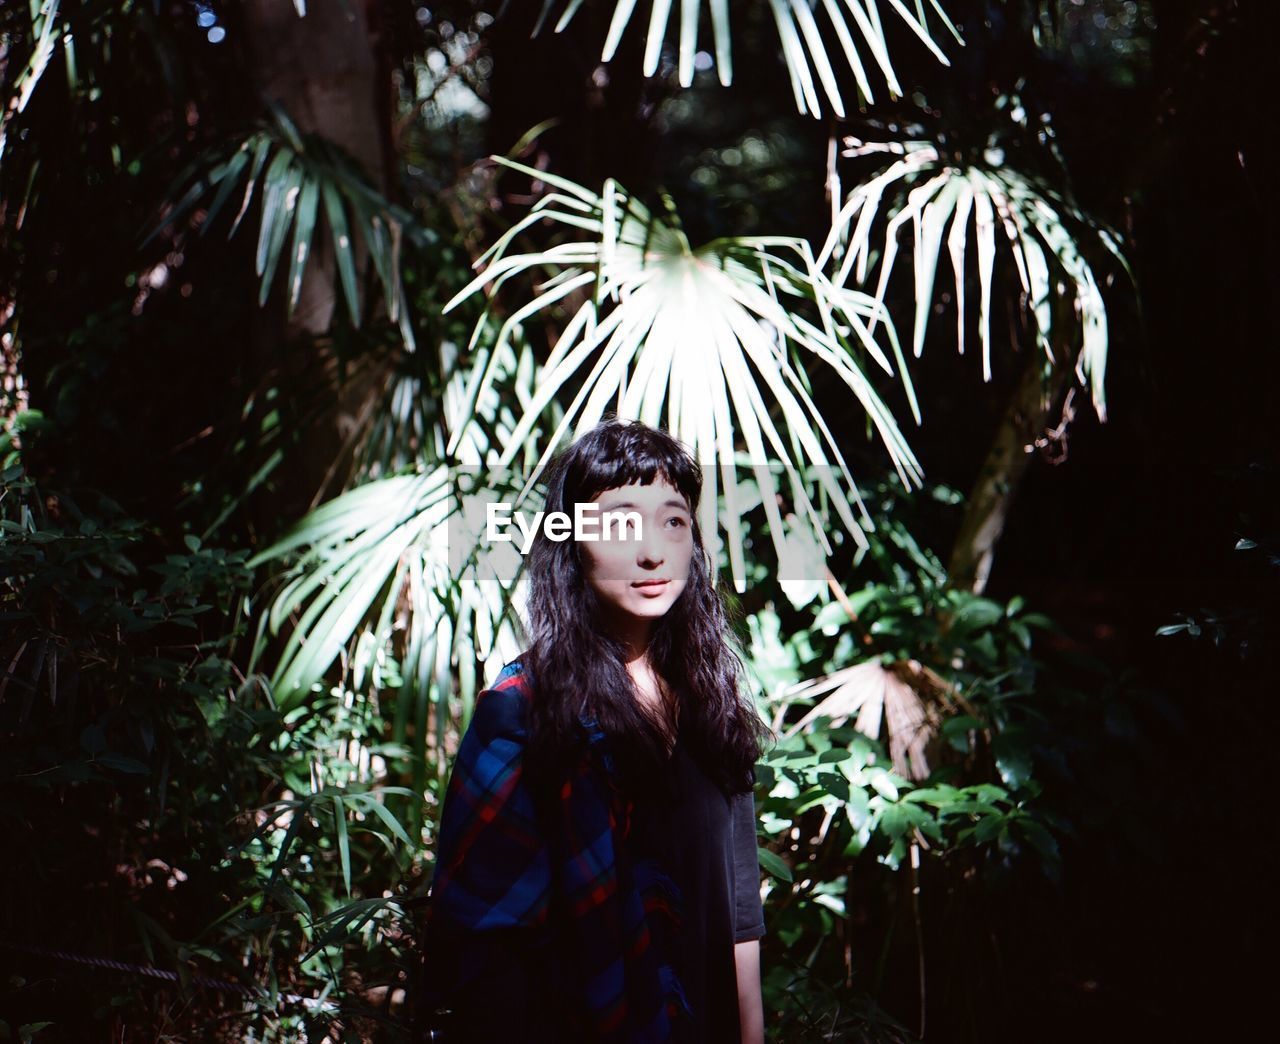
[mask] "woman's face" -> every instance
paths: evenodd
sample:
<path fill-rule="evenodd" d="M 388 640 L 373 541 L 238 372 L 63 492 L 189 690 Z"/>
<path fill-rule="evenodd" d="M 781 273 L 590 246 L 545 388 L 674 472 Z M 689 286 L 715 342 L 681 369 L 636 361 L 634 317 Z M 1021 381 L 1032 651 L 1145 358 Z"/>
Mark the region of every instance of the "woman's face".
<path fill-rule="evenodd" d="M 687 586 L 693 549 L 692 520 L 686 499 L 666 481 L 660 478 L 648 485 L 632 484 L 605 491 L 592 499 L 602 524 L 595 528 L 610 539 L 584 540 L 579 543 L 586 579 L 615 624 L 626 630 L 647 630 L 651 622 L 664 616 Z M 621 532 L 605 524 L 608 511 L 638 515 L 640 525 L 628 524 Z"/>

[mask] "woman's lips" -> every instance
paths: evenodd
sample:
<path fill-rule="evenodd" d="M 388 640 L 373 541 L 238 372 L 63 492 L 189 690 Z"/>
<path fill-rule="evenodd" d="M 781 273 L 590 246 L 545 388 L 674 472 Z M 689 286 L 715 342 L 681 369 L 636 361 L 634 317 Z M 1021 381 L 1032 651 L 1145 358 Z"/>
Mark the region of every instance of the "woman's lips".
<path fill-rule="evenodd" d="M 670 581 L 666 580 L 659 581 L 647 581 L 631 585 L 641 594 L 647 597 L 654 597 L 663 592 Z"/>

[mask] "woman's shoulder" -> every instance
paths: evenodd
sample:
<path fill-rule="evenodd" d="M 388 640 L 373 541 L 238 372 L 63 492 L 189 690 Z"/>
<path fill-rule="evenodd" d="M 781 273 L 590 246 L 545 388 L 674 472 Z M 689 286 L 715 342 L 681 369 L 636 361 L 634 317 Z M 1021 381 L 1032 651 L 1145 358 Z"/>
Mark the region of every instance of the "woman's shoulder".
<path fill-rule="evenodd" d="M 478 694 L 471 720 L 471 728 L 487 733 L 523 734 L 528 728 L 529 710 L 533 692 L 531 676 L 520 658 L 506 664 L 492 683 Z"/>
<path fill-rule="evenodd" d="M 523 655 L 508 662 L 502 669 L 492 684 L 485 689 L 484 693 L 507 693 L 517 695 L 526 699 L 531 695 L 532 687 L 532 680 L 530 672 L 526 666 Z"/>

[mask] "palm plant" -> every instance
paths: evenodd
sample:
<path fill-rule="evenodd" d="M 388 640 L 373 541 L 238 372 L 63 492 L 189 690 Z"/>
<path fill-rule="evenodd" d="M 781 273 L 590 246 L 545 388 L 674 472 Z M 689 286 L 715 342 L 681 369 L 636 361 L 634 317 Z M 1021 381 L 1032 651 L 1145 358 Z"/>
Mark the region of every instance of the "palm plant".
<path fill-rule="evenodd" d="M 347 815 L 354 810 L 369 828 L 372 814 L 405 846 L 412 859 L 420 855 L 428 811 L 421 797 L 443 789 L 449 762 L 446 754 L 459 721 L 465 722 L 485 681 L 477 667 L 487 661 L 506 662 L 519 654 L 522 636 L 515 606 L 520 572 L 496 556 L 484 555 L 464 527 L 466 491 L 492 437 L 502 438 L 514 422 L 508 403 L 528 399 L 532 371 L 527 346 L 506 345 L 498 354 L 496 385 L 478 400 L 466 395 L 467 372 L 455 366 L 447 338 L 439 347 L 438 372 L 451 374 L 436 396 L 423 396 L 422 372 L 372 364 L 375 375 L 353 437 L 354 487 L 310 512 L 252 560 L 253 567 L 274 562 L 284 567 L 259 619 L 249 670 L 271 651 L 270 692 L 287 720 L 321 721 L 310 750 L 310 793 L 274 803 L 263 814 L 318 817 L 340 855 L 343 884 L 351 896 L 352 850 Z M 314 923 L 332 923 L 301 960 L 346 939 L 396 900 L 356 899 Z M 464 403 L 472 418 L 447 465 L 443 443 L 459 423 Z M 289 823 L 284 839 L 270 855 L 274 871 L 284 863 L 295 830 Z M 408 787 L 384 785 L 387 779 L 403 781 Z M 392 837 L 381 837 L 394 856 Z"/>
<path fill-rule="evenodd" d="M 1070 305 L 1080 332 L 1074 354 L 1076 375 L 1087 384 L 1100 419 L 1106 417 L 1104 382 L 1108 343 L 1107 315 L 1097 275 L 1087 256 L 1094 245 L 1127 270 L 1127 264 L 1115 234 L 1086 215 L 1067 193 L 1039 174 L 1007 166 L 1000 133 L 991 135 L 979 156 L 964 155 L 943 141 L 915 140 L 869 142 L 849 136 L 844 155 L 853 158 L 883 155 L 890 158 L 882 170 L 849 192 L 818 255 L 819 264 L 830 265 L 834 282 L 865 284 L 873 257 L 878 268 L 876 298 L 883 300 L 897 262 L 900 234 L 906 225 L 911 229 L 915 314 L 912 343 L 915 358 L 923 352 L 944 236 L 954 278 L 958 349 L 963 355 L 967 320 L 966 263 L 971 241 L 977 256 L 979 337 L 984 381 L 992 380 L 991 337 L 992 293 L 1001 230 L 1018 280 L 1035 339 L 1051 366 L 1067 364 L 1054 353 L 1068 348 L 1072 335 L 1056 317 L 1059 300 Z M 1025 128 L 1026 113 L 1016 99 L 1005 99 L 1000 107 L 1009 106 Z M 909 380 L 905 387 L 918 422 L 921 414 Z"/>
<path fill-rule="evenodd" d="M 1109 335 L 1107 311 L 1102 291 L 1113 273 L 1100 274 L 1098 265 L 1130 271 L 1116 234 L 1084 213 L 1066 187 L 1065 170 L 1046 118 L 1032 134 L 1027 110 L 1016 96 L 1004 95 L 995 104 L 1001 123 L 976 146 L 942 136 L 871 142 L 849 137 L 845 156 L 858 158 L 882 154 L 890 159 L 876 175 L 853 188 L 833 216 L 831 231 L 817 257 L 837 285 L 868 283 L 871 268 L 878 266 L 874 298 L 883 302 L 894 273 L 904 226 L 911 226 L 915 314 L 912 342 L 915 358 L 923 352 L 944 237 L 954 278 L 958 350 L 964 352 L 969 313 L 967 301 L 968 257 L 977 253 L 978 329 L 984 380 L 992 379 L 992 301 L 1002 237 L 1020 292 L 1018 304 L 1041 356 L 1028 358 L 969 499 L 948 567 L 953 583 L 980 593 L 984 589 L 1007 512 L 1029 459 L 1026 447 L 1052 444 L 1072 417 L 1071 392 L 1067 392 L 1060 429 L 1046 432 L 1046 423 L 1072 373 L 1087 386 L 1098 417 L 1106 420 L 1105 377 Z M 906 367 L 902 368 L 904 387 L 917 423 L 922 416 Z M 1006 162 L 1011 152 L 1047 159 L 1036 168 Z"/>
<path fill-rule="evenodd" d="M 481 463 L 486 430 L 502 434 L 510 418 L 495 387 L 478 402 L 468 402 L 472 422 L 452 459 L 464 467 L 450 467 L 439 452 L 443 436 L 437 433 L 435 450 L 403 473 L 367 481 L 308 513 L 249 564 L 289 563 L 265 613 L 260 616 L 252 661 L 260 660 L 272 636 L 284 635 L 269 679 L 279 706 L 292 709 L 320 688 L 336 661 L 353 690 L 374 695 L 382 688 L 397 687 L 390 739 L 404 745 L 413 736 L 415 782 L 421 790 L 428 763 L 424 743 L 431 732 L 438 743 L 456 718 L 449 699 L 457 670 L 464 718 L 484 680 L 476 676 L 475 665 L 494 657 L 511 659 L 519 652 L 521 635 L 512 603 L 518 578 L 501 559 L 485 555 L 459 524 L 462 472 Z M 497 353 L 503 384 L 524 382 L 519 395 L 528 396 L 529 371 L 509 344 Z M 447 431 L 465 401 L 465 371 L 456 371 L 445 393 L 441 430 Z M 384 674 L 389 653 L 396 657 L 393 682 L 375 677 L 374 663 Z M 433 764 L 442 772 L 446 765 L 442 757 Z"/>
<path fill-rule="evenodd" d="M 913 658 L 885 663 L 876 657 L 782 689 L 777 695 L 775 727 L 781 726 L 784 713 L 794 702 L 822 699 L 785 731 L 792 736 L 821 721 L 824 727 L 838 727 L 854 716 L 856 731 L 875 740 L 884 734 L 894 772 L 906 779 L 921 783 L 931 775 L 927 751 L 943 721 L 961 709 L 971 713 L 971 708 L 952 684 L 928 667 Z"/>
<path fill-rule="evenodd" d="M 238 193 L 240 202 L 227 236 L 234 236 L 247 212 L 256 188 L 261 188 L 259 229 L 255 263 L 260 282 L 259 305 L 266 303 L 282 255 L 288 242 L 287 304 L 290 315 L 297 306 L 323 209 L 344 300 L 352 323 L 359 328 L 364 313 L 357 271 L 361 249 L 366 250 L 383 288 L 383 302 L 388 318 L 397 325 L 406 348 L 415 349 L 400 272 L 403 237 L 416 234 L 417 224 L 411 214 L 390 202 L 370 184 L 368 177 L 351 157 L 321 136 L 300 134 L 286 112 L 272 104 L 269 117 L 249 136 L 213 150 L 192 163 L 176 182 L 185 188 L 144 242 L 180 220 L 210 193 L 214 195 L 200 226 L 202 236 L 212 226 L 228 202 Z"/>
<path fill-rule="evenodd" d="M 866 64 L 874 63 L 893 97 L 903 93 L 892 64 L 878 0 L 768 0 L 768 7 L 775 25 L 798 111 L 820 116 L 822 107 L 818 83 L 833 114 L 844 117 L 846 108 L 815 8 L 824 14 L 863 98 L 870 103 L 875 97 Z M 950 63 L 931 35 L 928 11 L 932 11 L 958 43 L 963 40 L 937 0 L 916 0 L 913 11 L 901 0 L 887 0 L 887 5 L 944 66 Z M 681 0 L 678 21 L 678 74 L 681 87 L 693 84 L 702 4 L 697 0 Z M 708 0 L 713 42 L 720 83 L 730 85 L 733 77 L 730 0 Z M 653 0 L 646 29 L 644 75 L 655 76 L 667 36 L 673 0 Z M 637 0 L 616 0 L 600 60 L 611 61 L 636 15 Z M 583 6 L 583 0 L 544 0 L 535 32 L 559 10 L 554 31 L 563 31 Z M 870 63 L 864 63 L 857 41 L 861 42 Z"/>
<path fill-rule="evenodd" d="M 722 481 L 725 501 L 720 521 L 729 534 L 728 549 L 736 589 L 746 589 L 742 529 L 743 502 L 736 476 L 740 438 L 763 493 L 763 506 L 779 558 L 785 554 L 786 532 L 774 478 L 764 463 L 772 457 L 781 461 L 794 501 L 830 553 L 824 528 L 801 476 L 801 461 L 813 467 L 819 485 L 858 546 L 867 546 L 860 522 L 871 523 L 836 439 L 811 397 L 814 374 L 837 378 L 852 392 L 878 433 L 905 485 L 920 481 L 920 468 L 892 416 L 858 365 L 855 345 L 892 375 L 893 366 L 869 331 L 880 321 L 900 367 L 903 361 L 891 320 L 879 304 L 863 293 L 835 286 L 820 273 L 807 241 L 788 237 L 732 237 L 692 248 L 672 210 L 661 220 L 611 179 L 598 194 L 568 180 L 498 160 L 554 187 L 477 261 L 482 272 L 446 306 L 446 311 L 490 283 L 495 292 L 518 274 L 551 272 L 532 300 L 512 312 L 495 332 L 495 352 L 502 349 L 530 317 L 577 296 L 579 302 L 538 374 L 536 390 L 501 452 L 492 453 L 490 463 L 506 467 L 535 435 L 535 426 L 563 387 L 577 379 L 579 388 L 542 448 L 530 485 L 572 424 L 577 435 L 599 422 L 607 408 L 671 430 L 707 468 L 709 483 L 700 521 L 707 540 L 717 541 L 717 494 Z M 509 253 L 514 237 L 540 221 L 587 235 L 533 253 Z M 496 354 L 481 350 L 473 372 L 474 395 L 484 395 L 494 380 Z M 491 329 L 493 314 L 488 310 L 476 327 L 473 345 Z M 451 453 L 467 429 L 459 428 L 449 448 Z"/>
<path fill-rule="evenodd" d="M 64 290 L 66 281 L 40 295 L 47 345 L 59 324 L 47 325 L 56 307 L 93 314 L 120 293 L 119 264 L 85 265 L 83 252 L 56 258 L 89 230 L 103 260 L 127 257 L 137 220 L 133 203 L 155 199 L 171 160 L 212 135 L 225 142 L 182 174 L 161 227 L 175 226 L 174 249 L 196 228 L 253 228 L 259 303 L 284 286 L 288 311 L 305 314 L 314 286 L 330 304 L 341 295 L 358 336 L 331 331 L 337 347 L 358 346 L 363 386 L 332 382 L 342 441 L 317 440 L 310 424 L 273 426 L 298 430 L 318 473 L 349 490 L 296 523 L 252 562 L 282 566 L 267 590 L 249 670 L 265 665 L 275 708 L 257 708 L 254 679 L 227 689 L 230 661 L 212 660 L 195 672 L 179 657 L 164 675 L 89 690 L 108 696 L 121 724 L 177 721 L 173 749 L 217 786 L 190 791 L 188 808 L 230 812 L 266 801 L 251 844 L 256 871 L 217 866 L 218 956 L 253 972 L 317 979 L 290 961 L 323 957 L 344 969 L 344 993 L 357 980 L 387 982 L 378 961 L 405 943 L 369 920 L 399 904 L 405 882 L 374 862 L 380 838 L 397 862 L 431 862 L 422 825 L 482 679 L 521 648 L 519 558 L 512 573 L 467 541 L 460 473 L 501 464 L 539 465 L 609 408 L 661 425 L 693 447 L 711 475 L 702 525 L 713 548 L 721 528 L 752 630 L 771 614 L 775 632 L 806 618 L 825 583 L 838 602 L 789 642 L 786 684 L 774 703 L 787 757 L 761 768 L 768 796 L 762 864 L 797 888 L 771 895 L 781 917 L 774 937 L 819 972 L 819 948 L 847 953 L 843 991 L 823 998 L 800 1032 L 806 1039 L 848 1028 L 854 947 L 861 961 L 870 936 L 855 937 L 849 872 L 875 832 L 886 865 L 913 873 L 926 840 L 942 843 L 944 825 L 1005 849 L 1020 829 L 1035 845 L 1037 824 L 1012 793 L 985 784 L 912 786 L 940 773 L 938 738 L 970 752 L 969 732 L 984 727 L 961 693 L 986 710 L 972 678 L 1004 677 L 1017 624 L 1012 607 L 977 606 L 1002 624 L 964 629 L 965 605 L 955 590 L 934 598 L 949 572 L 896 539 L 895 510 L 845 464 L 854 438 L 874 427 L 904 485 L 919 483 L 921 467 L 871 383 L 870 360 L 907 388 L 911 408 L 921 418 L 887 300 L 909 225 L 914 234 L 914 356 L 922 355 L 944 239 L 953 264 L 961 339 L 970 338 L 975 284 L 984 372 L 990 378 L 993 350 L 990 315 L 1003 281 L 1021 286 L 1037 392 L 1046 366 L 1063 379 L 1075 367 L 1103 415 L 1109 316 L 1102 305 L 1110 259 L 1124 262 L 1116 238 L 1084 216 L 1055 170 L 1032 170 L 998 133 L 965 152 L 913 132 L 881 146 L 849 141 L 849 158 L 887 157 L 885 167 L 843 201 L 836 190 L 834 228 L 822 250 L 782 235 L 726 238 L 694 247 L 670 206 L 652 213 L 614 180 L 597 191 L 514 164 L 552 190 L 479 261 L 482 270 L 450 306 L 494 293 L 467 349 L 474 312 L 436 323 L 433 284 L 446 296 L 462 285 L 445 254 L 469 255 L 497 204 L 474 167 L 438 193 L 457 172 L 421 178 L 421 157 L 402 148 L 425 99 L 404 93 L 399 112 L 378 111 L 385 162 L 360 166 L 334 145 L 344 124 L 372 116 L 373 90 L 430 26 L 454 44 L 432 85 L 475 83 L 482 102 L 486 64 L 508 70 L 499 36 L 480 32 L 489 16 L 474 5 L 388 7 L 370 33 L 349 33 L 344 16 L 311 35 L 271 34 L 294 47 L 262 46 L 263 33 L 232 33 L 220 49 L 193 31 L 209 4 L 169 10 L 125 1 L 32 0 L 0 7 L 0 207 L 6 254 L 26 216 L 28 238 L 17 255 L 33 287 L 55 270 L 101 269 L 89 294 Z M 901 77 L 897 41 L 913 34 L 945 65 L 945 31 L 959 38 L 938 0 L 592 0 L 608 24 L 603 59 L 644 33 L 644 71 L 689 85 L 707 64 L 700 37 L 724 85 L 734 80 L 733 43 L 775 30 L 791 93 L 801 114 L 853 112 L 855 103 L 911 92 L 917 78 Z M 342 78 L 363 106 L 322 105 L 306 136 L 282 113 L 228 140 L 219 99 L 232 52 L 256 84 L 272 83 L 277 72 L 327 75 L 306 44 L 328 32 L 353 44 L 368 79 Z M 183 626 L 208 606 L 198 582 L 228 568 L 211 550 L 162 565 L 166 585 L 153 597 L 118 599 L 120 563 L 97 555 L 88 606 Z M 896 571 L 881 606 L 841 586 L 862 554 L 828 565 L 833 513 L 849 535 L 845 550 L 891 544 L 917 559 L 919 578 Z M 103 745 L 102 726 L 80 733 L 87 698 L 48 702 L 82 750 L 73 762 L 145 778 L 145 765 Z M 126 336 L 144 347 L 166 346 L 204 316 L 176 295 Z M 165 834 L 163 818 L 114 801 L 112 818 L 131 832 L 148 825 L 130 850 L 147 855 L 193 836 L 183 811 L 179 833 Z M 0 350 L 9 374 L 19 375 L 12 273 L 0 277 Z M 198 129 L 184 121 L 182 107 L 156 86 L 187 73 L 200 103 Z M 543 0 L 541 22 L 562 31 L 585 7 L 583 0 Z M 267 467 L 226 469 L 241 494 L 264 488 Z M 770 567 L 763 515 L 779 559 L 803 560 L 801 583 Z M 31 646 L 33 687 L 67 659 Z M 199 695 L 199 716 L 171 720 L 171 692 Z M 128 239 L 100 237 L 91 209 L 127 222 Z M 467 158 L 467 138 L 423 124 L 425 136 Z M 734 113 L 767 128 L 784 96 Z M 404 261 L 422 221 L 443 247 Z M 186 17 L 186 42 L 201 50 L 138 46 L 158 42 Z M 983 739 L 1003 777 L 999 742 L 1010 738 L 995 718 Z M 817 996 L 787 982 L 786 1005 L 794 1012 Z M 298 949 L 283 917 L 303 915 L 307 946 Z M 377 181 L 399 146 L 402 184 Z M 29 540 L 30 560 L 48 572 L 48 541 Z M 375 309 L 400 329 L 370 336 L 368 317 Z M 92 530 L 65 533 L 72 566 Z M 688 124 L 707 116 L 704 93 L 688 97 Z M 250 5 L 243 24 L 262 26 L 272 5 Z M 436 218 L 475 191 L 473 213 Z M 30 219 L 69 210 L 52 234 Z M 540 362 L 531 322 L 553 333 Z M 340 948 L 353 932 L 365 932 L 364 954 Z M 156 794 L 174 793 L 166 755 Z M 459 32 L 455 11 L 472 10 L 474 32 Z M 540 250 L 523 245 L 535 229 L 551 234 Z M 172 960 L 185 975 L 188 954 L 170 941 Z M 407 187 L 413 213 L 387 199 Z M 207 373 L 223 344 L 205 340 Z M 484 133 L 501 141 L 510 125 L 490 122 Z M 235 298 L 216 297 L 218 310 L 235 314 Z M 752 669 L 769 668 L 769 653 L 754 652 Z M 275 352 L 245 353 L 251 369 Z M 305 1027 L 271 1023 L 294 1040 Z M 329 312 L 306 330 L 324 336 Z M 1011 488 L 1009 467 L 991 482 Z M 166 914 L 166 925 L 185 929 L 188 921 Z M 1017 460 L 1029 439 L 1010 439 Z M 66 177 L 82 159 L 86 179 Z"/>

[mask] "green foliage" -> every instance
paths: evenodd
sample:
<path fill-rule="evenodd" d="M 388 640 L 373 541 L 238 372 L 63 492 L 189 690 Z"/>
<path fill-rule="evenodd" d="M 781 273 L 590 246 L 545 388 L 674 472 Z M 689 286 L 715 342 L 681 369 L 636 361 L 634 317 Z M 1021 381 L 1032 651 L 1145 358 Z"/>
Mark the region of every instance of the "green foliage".
<path fill-rule="evenodd" d="M 892 911 L 899 907 L 889 883 L 895 875 L 927 876 L 946 887 L 972 890 L 998 887 L 1015 875 L 1039 874 L 1055 888 L 1062 883 L 1064 841 L 1097 826 L 1111 765 L 1138 757 L 1143 743 L 1133 722 L 1169 710 L 1154 697 L 1088 663 L 1073 664 L 1047 646 L 1061 632 L 1019 596 L 1004 603 L 948 587 L 941 562 L 910 535 L 907 525 L 958 499 L 951 491 L 931 486 L 919 500 L 887 482 L 868 495 L 868 504 L 882 524 L 871 534 L 871 577 L 841 600 L 767 603 L 750 617 L 752 663 L 763 669 L 764 701 L 779 738 L 759 767 L 757 793 L 767 885 L 767 1009 L 783 1011 L 780 1040 L 801 1040 L 848 1017 L 870 1039 L 895 1039 L 893 1027 L 872 1030 L 875 1011 L 841 1015 L 842 981 L 875 996 L 884 970 L 865 934 L 856 950 L 847 950 L 849 925 L 866 915 L 850 906 L 875 890 Z M 895 698 L 918 711 L 900 736 L 892 709 Z M 832 694 L 818 704 L 811 694 L 823 677 L 832 677 Z M 1096 737 L 1105 730 L 1115 738 L 1109 750 Z M 880 941 L 888 949 L 895 933 L 890 925 Z"/>
<path fill-rule="evenodd" d="M 337 985 L 349 939 L 377 958 L 362 961 L 365 974 L 396 975 L 403 898 L 423 843 L 401 821 L 410 790 L 380 781 L 388 763 L 406 761 L 403 748 L 367 741 L 378 725 L 352 703 L 319 696 L 290 714 L 276 706 L 262 677 L 239 675 L 230 656 L 247 629 L 242 611 L 251 578 L 246 552 L 206 546 L 189 534 L 180 550 L 166 549 L 156 530 L 90 490 L 75 497 L 36 486 L 5 434 L 0 527 L 0 610 L 6 623 L 0 648 L 7 669 L 0 683 L 0 825 L 13 836 L 45 836 L 39 848 L 24 846 L 10 855 L 10 870 L 39 891 L 57 882 L 65 916 L 86 926 L 76 952 L 173 968 L 186 983 L 197 972 L 253 985 L 286 972 L 282 992 L 329 994 Z M 299 1002 L 265 994 L 235 1017 L 227 1038 L 294 1039 L 301 1024 L 322 1017 Z M 107 982 L 83 998 L 84 1027 L 101 1024 L 109 1011 L 143 1003 L 133 992 L 111 996 Z M 11 942 L 42 941 L 41 913 L 10 904 Z M 179 1026 L 184 1000 L 176 994 L 160 1022 Z M 28 441 L 37 433 L 39 417 L 20 415 L 17 428 Z M 282 796 L 259 807 L 258 795 L 273 792 Z"/>
<path fill-rule="evenodd" d="M 225 465 L 194 477 L 179 512 L 213 508 L 175 533 L 91 490 L 37 486 L 6 436 L 0 520 L 0 826 L 21 839 L 10 868 L 42 895 L 58 894 L 87 951 L 169 967 L 183 979 L 173 996 L 132 984 L 87 990 L 85 1025 L 101 1031 L 114 1009 L 159 1037 L 223 1032 L 228 1040 L 364 1039 L 393 1032 L 373 998 L 402 982 L 451 748 L 488 666 L 513 652 L 512 583 L 492 594 L 444 555 L 452 465 L 538 461 L 612 405 L 670 427 L 726 480 L 707 494 L 708 532 L 732 518 L 720 566 L 734 576 L 762 703 L 782 737 L 759 768 L 760 860 L 767 875 L 766 1002 L 773 1040 L 911 1038 L 878 1004 L 891 953 L 937 885 L 976 890 L 1031 877 L 1057 884 L 1072 840 L 1110 815 L 1142 846 L 1145 824 L 1119 801 L 1159 699 L 1060 647 L 1068 640 L 1020 598 L 998 601 L 951 589 L 935 551 L 912 536 L 921 507 L 892 483 L 852 482 L 856 443 L 874 428 L 908 486 L 921 471 L 874 382 L 875 366 L 900 380 L 921 416 L 885 298 L 900 229 L 915 229 L 915 355 L 921 354 L 946 225 L 958 293 L 965 288 L 965 257 L 977 252 L 983 355 L 988 356 L 999 219 L 1038 345 L 1049 354 L 1060 302 L 1080 307 L 1083 358 L 1100 407 L 1107 319 L 1086 248 L 1119 249 L 1056 182 L 1008 161 L 999 135 L 960 156 L 950 140 L 898 139 L 889 168 L 833 205 L 831 239 L 819 253 L 799 234 L 721 237 L 694 248 L 666 195 L 656 215 L 610 177 L 598 193 L 529 165 L 509 163 L 553 190 L 512 221 L 486 167 L 460 157 L 446 98 L 456 76 L 473 85 L 466 141 L 486 136 L 485 14 L 467 5 L 471 29 L 456 33 L 435 4 L 439 48 L 406 57 L 394 129 L 411 205 L 395 206 L 346 155 L 274 110 L 247 135 L 199 96 L 200 140 L 221 142 L 182 172 L 154 236 L 179 248 L 187 226 L 206 232 L 233 208 L 229 239 L 259 196 L 254 268 L 260 305 L 283 277 L 291 313 L 313 255 L 330 246 L 346 311 L 329 332 L 336 359 L 366 380 L 350 432 L 353 465 L 338 494 L 300 517 L 252 527 L 253 551 L 210 544 L 299 454 L 313 417 L 283 435 L 292 386 L 264 367 Z M 845 113 L 841 60 L 868 101 L 874 64 L 892 94 L 901 93 L 883 22 L 938 54 L 929 20 L 951 27 L 937 2 L 768 0 L 753 13 L 771 21 L 799 111 Z M 4 179 L 17 216 L 51 178 L 34 149 L 16 165 L 14 147 L 60 53 L 73 95 L 96 98 L 102 86 L 77 74 L 74 42 L 93 42 L 94 75 L 109 67 L 112 40 L 158 39 L 148 4 L 81 5 L 74 35 L 55 0 L 5 10 Z M 54 362 L 47 390 L 63 423 L 94 413 L 104 351 L 137 335 L 115 297 L 71 328 L 98 353 L 80 372 Z M 85 177 L 144 170 L 129 190 L 150 212 L 172 138 L 138 157 L 120 151 L 174 115 L 154 111 L 117 134 L 124 94 L 99 118 Z M 779 194 L 818 193 L 811 123 L 773 148 L 752 132 L 714 156 L 719 178 L 747 157 Z M 667 0 L 649 7 L 644 72 L 656 76 L 673 41 L 679 83 L 693 82 L 703 4 L 683 0 L 675 38 Z M 707 5 L 720 80 L 732 79 L 730 21 L 753 16 L 715 0 Z M 192 1000 L 192 976 L 209 974 L 263 991 L 248 1002 Z M 604 47 L 605 61 L 646 25 L 637 3 L 617 0 Z M 8 922 L 23 939 L 43 939 L 49 917 L 9 896 Z M 392 330 L 376 331 L 360 269 L 367 252 Z M 0 1026 L 34 1038 L 63 1012 L 41 1011 Z M 584 4 L 546 2 L 541 15 L 563 30 Z M 734 484 L 737 471 L 768 457 L 786 460 L 783 482 L 758 469 Z M 741 177 L 723 192 L 753 215 L 759 196 Z M 183 54 L 155 46 L 166 80 L 183 70 Z M 919 725 L 904 732 L 893 699 L 919 705 Z M 42 418 L 27 413 L 13 430 L 38 446 Z M 1025 110 L 1008 94 L 999 103 L 1030 138 Z M 678 99 L 699 134 L 709 107 Z M 853 275 L 879 280 L 876 297 L 847 288 Z M 795 559 L 810 568 L 798 581 L 781 578 Z M 483 316 L 476 290 L 494 285 Z M 254 570 L 278 569 L 261 590 Z"/>

